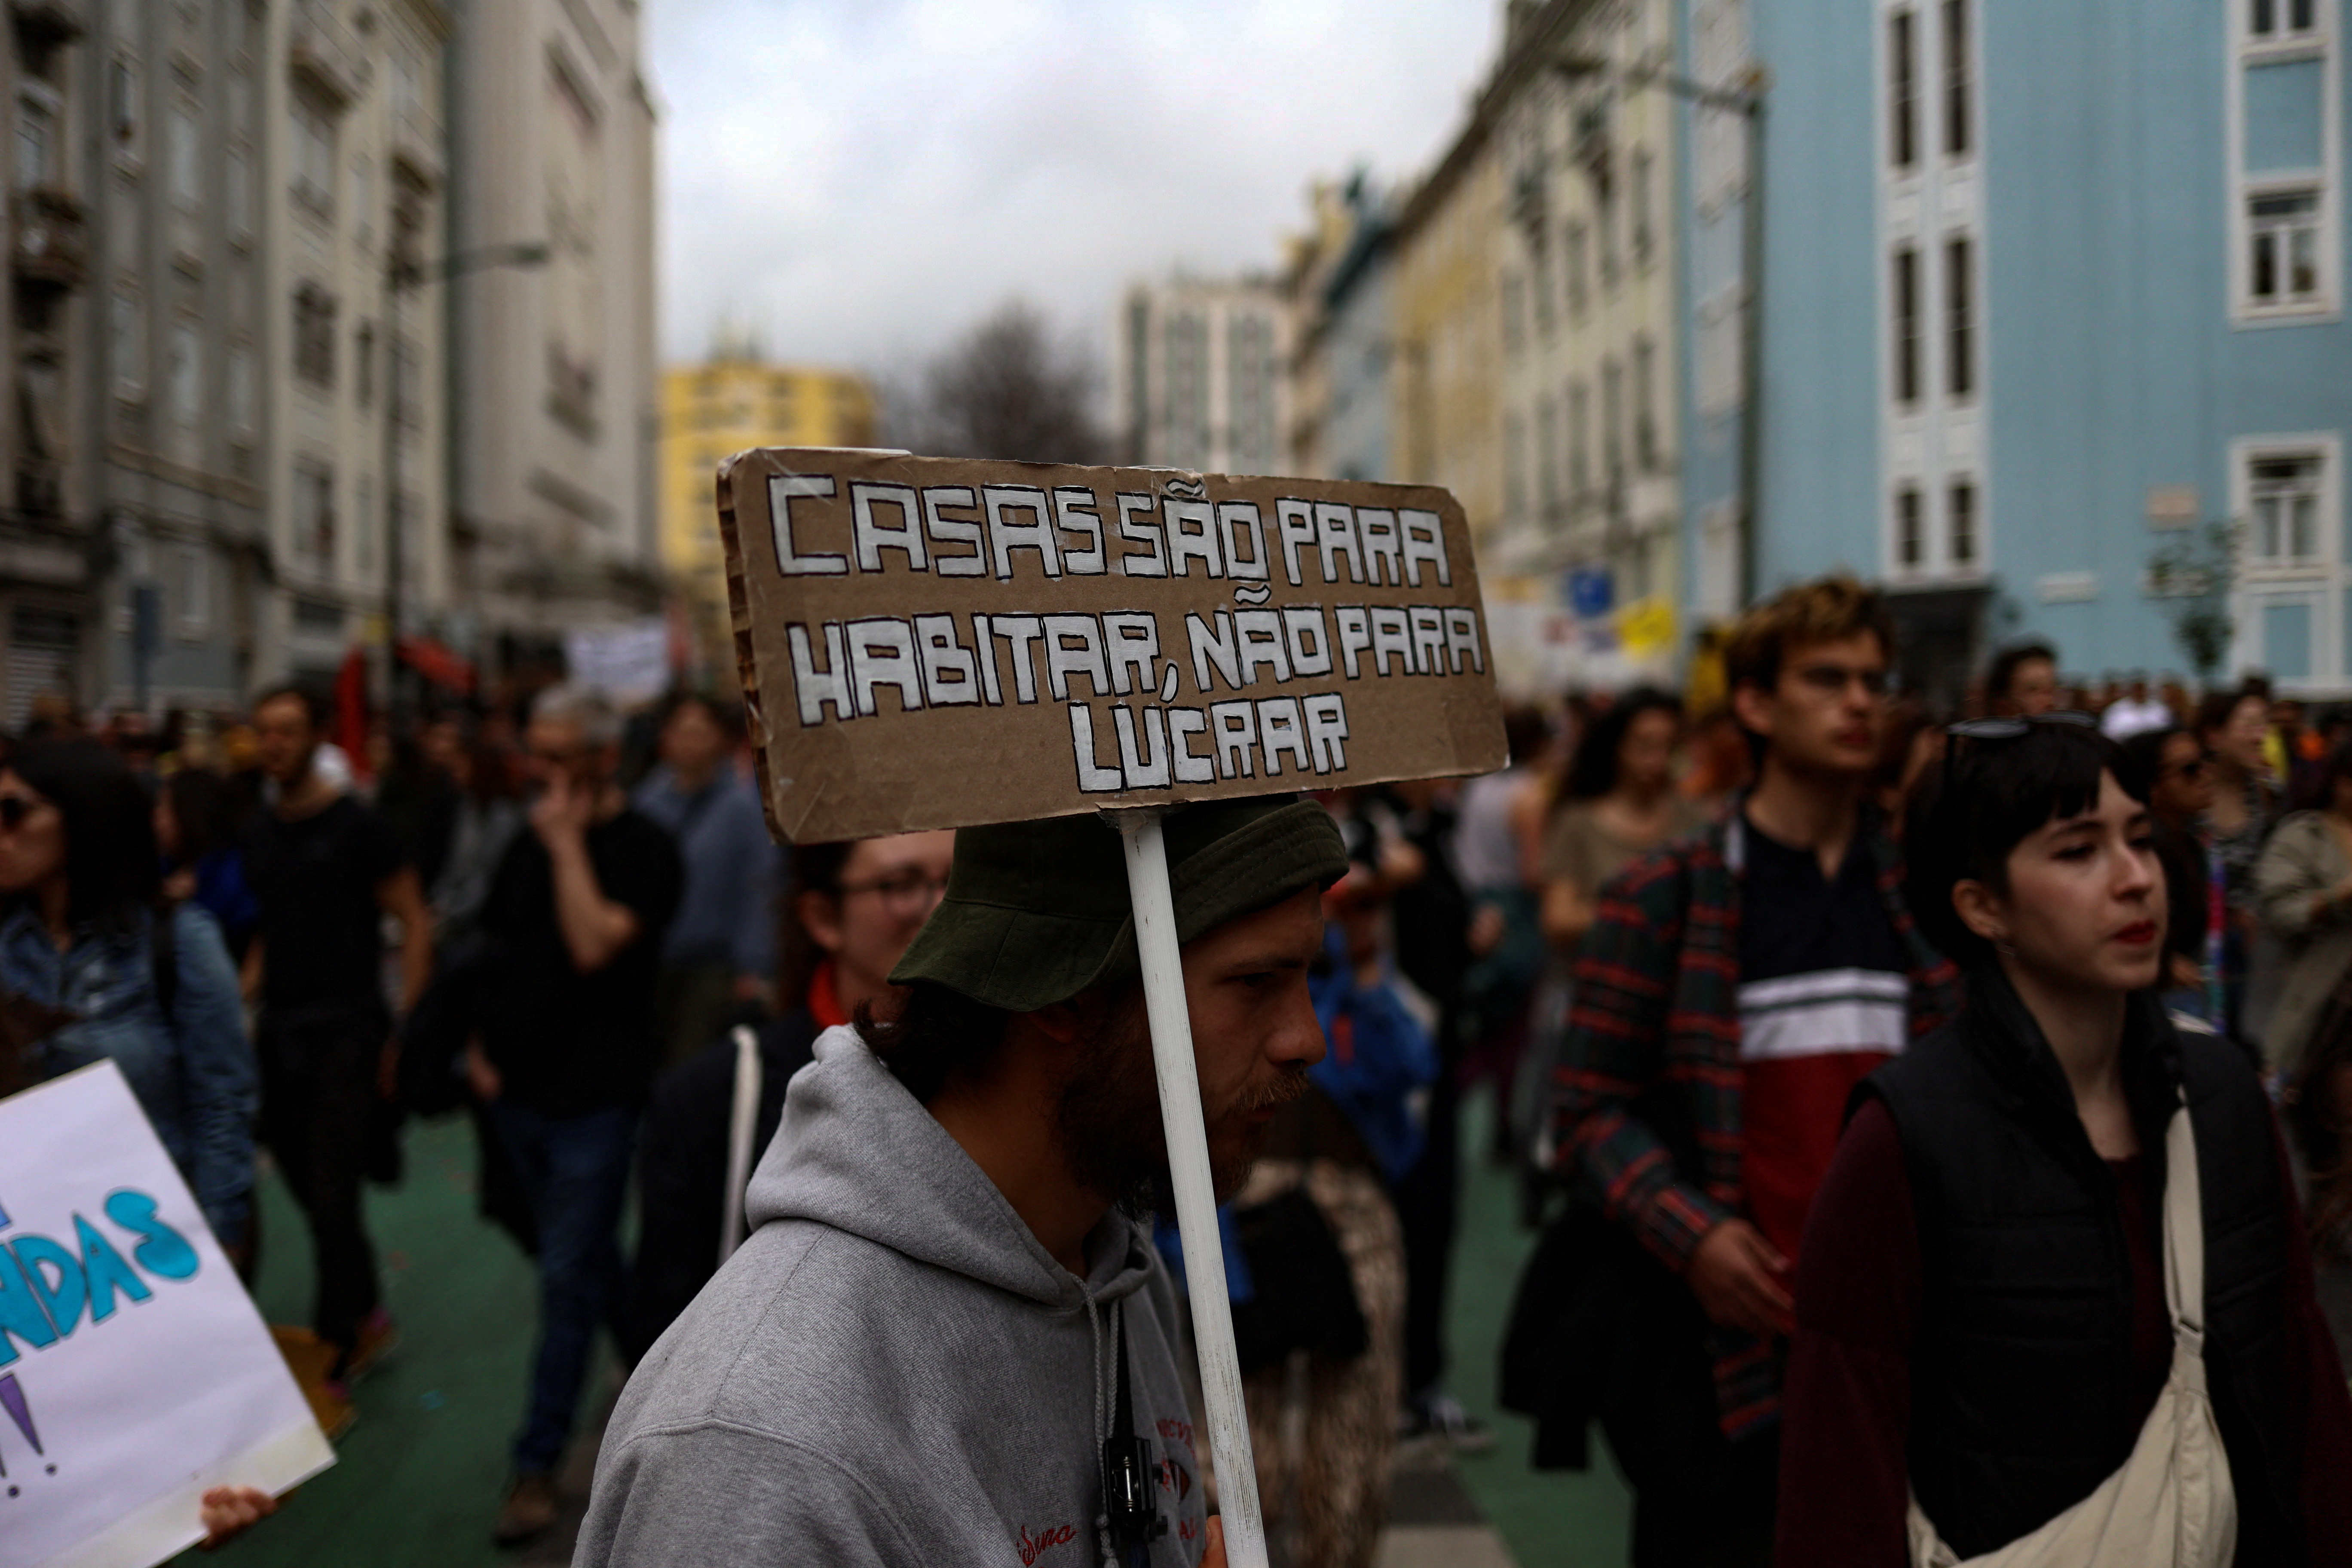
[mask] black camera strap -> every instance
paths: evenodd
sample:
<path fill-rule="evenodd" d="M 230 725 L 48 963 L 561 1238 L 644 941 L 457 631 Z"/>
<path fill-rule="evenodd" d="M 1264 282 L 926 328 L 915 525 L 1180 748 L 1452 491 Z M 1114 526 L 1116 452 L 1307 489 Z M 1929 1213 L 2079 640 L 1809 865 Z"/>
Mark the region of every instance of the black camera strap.
<path fill-rule="evenodd" d="M 1116 1391 L 1112 1434 L 1104 1445 L 1103 1468 L 1104 1513 L 1123 1568 L 1147 1568 L 1150 1542 L 1167 1531 L 1167 1524 L 1159 1510 L 1157 1469 L 1151 1443 L 1136 1433 L 1129 1365 L 1124 1332 L 1124 1301 L 1114 1311 Z"/>

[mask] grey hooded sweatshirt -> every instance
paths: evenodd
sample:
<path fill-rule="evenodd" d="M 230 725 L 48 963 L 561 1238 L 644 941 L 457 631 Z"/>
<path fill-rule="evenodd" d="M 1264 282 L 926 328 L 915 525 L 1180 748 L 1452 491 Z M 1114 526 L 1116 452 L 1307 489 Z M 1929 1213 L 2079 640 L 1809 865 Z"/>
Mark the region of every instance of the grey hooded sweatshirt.
<path fill-rule="evenodd" d="M 986 1175 L 846 1026 L 818 1038 L 814 1061 L 793 1079 L 781 1127 L 748 1189 L 752 1234 L 637 1366 L 606 1433 L 574 1568 L 806 1564 L 849 1568 L 1019 1563 L 1024 1568 L 1084 1568 L 1102 1562 L 1100 1458 L 1115 1406 L 1114 1324 L 1123 1313 L 1136 1433 L 1151 1442 L 1164 1533 L 1149 1549 L 1152 1568 L 1197 1564 L 1206 1542 L 1202 1488 L 1179 1362 L 1177 1300 L 1171 1279 L 1141 1227 L 1113 1210 L 1087 1238 L 1091 1272 L 1083 1283 L 1054 1260 Z"/>

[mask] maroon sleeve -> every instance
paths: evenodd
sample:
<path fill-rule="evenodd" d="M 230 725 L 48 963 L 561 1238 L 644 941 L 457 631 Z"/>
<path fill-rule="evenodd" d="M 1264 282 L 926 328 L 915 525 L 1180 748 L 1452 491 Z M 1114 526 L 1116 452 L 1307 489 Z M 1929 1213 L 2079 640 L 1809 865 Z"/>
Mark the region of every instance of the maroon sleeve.
<path fill-rule="evenodd" d="M 1873 1100 L 1863 1104 L 1845 1130 L 1807 1221 L 1797 1274 L 1794 1338 L 1784 1392 L 1776 1562 L 1780 1568 L 1903 1568 L 1906 1563 L 1907 1446 L 1911 1397 L 1909 1355 L 1921 1298 L 1920 1255 L 1906 1169 L 1895 1123 L 1882 1104 Z"/>
<path fill-rule="evenodd" d="M 2282 1192 L 2288 1225 L 2286 1357 L 2290 1399 L 2302 1404 L 2303 1469 L 2300 1479 L 2307 1561 L 2313 1564 L 2352 1564 L 2352 1403 L 2332 1331 L 2317 1302 L 2311 1250 L 2285 1146 L 2273 1123 Z"/>

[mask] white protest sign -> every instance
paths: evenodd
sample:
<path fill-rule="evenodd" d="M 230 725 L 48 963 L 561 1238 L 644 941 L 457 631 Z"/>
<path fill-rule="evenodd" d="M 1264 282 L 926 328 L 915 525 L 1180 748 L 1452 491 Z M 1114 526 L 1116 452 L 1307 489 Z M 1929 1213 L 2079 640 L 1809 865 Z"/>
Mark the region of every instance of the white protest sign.
<path fill-rule="evenodd" d="M 565 634 L 565 663 L 572 680 L 602 690 L 615 702 L 627 705 L 651 700 L 666 689 L 672 679 L 667 621 L 656 616 L 618 626 L 576 628 Z"/>
<path fill-rule="evenodd" d="M 333 1454 L 249 1299 L 115 1065 L 106 1060 L 0 1101 L 0 1568 L 148 1568 L 198 1542 L 201 1495 L 223 1484 L 281 1492 L 333 1463 Z"/>

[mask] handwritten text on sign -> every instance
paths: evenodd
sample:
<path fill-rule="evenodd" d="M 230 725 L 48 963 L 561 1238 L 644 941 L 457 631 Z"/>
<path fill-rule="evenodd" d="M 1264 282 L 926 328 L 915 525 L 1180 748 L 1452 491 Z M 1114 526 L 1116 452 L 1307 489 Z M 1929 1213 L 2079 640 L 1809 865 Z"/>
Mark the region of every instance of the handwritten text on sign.
<path fill-rule="evenodd" d="M 1088 809 L 1485 771 L 1504 760 L 1475 573 L 1459 507 L 1438 489 L 943 459 L 847 451 L 772 449 L 741 453 L 720 470 L 719 500 L 744 684 L 759 720 L 769 808 L 779 832 L 799 841 L 1057 815 Z"/>

